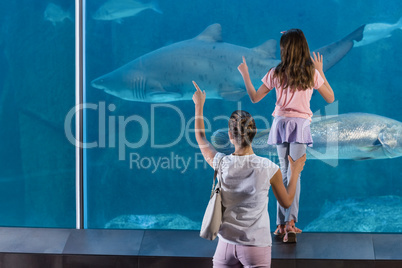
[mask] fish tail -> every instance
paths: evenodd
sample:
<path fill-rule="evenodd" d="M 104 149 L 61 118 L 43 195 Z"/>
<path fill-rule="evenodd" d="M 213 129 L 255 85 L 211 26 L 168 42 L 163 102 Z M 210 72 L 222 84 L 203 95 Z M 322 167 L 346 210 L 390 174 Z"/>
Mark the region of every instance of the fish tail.
<path fill-rule="evenodd" d="M 73 22 L 74 22 L 75 18 L 75 6 L 73 5 L 69 7 L 67 11 L 67 19 Z"/>
<path fill-rule="evenodd" d="M 233 147 L 234 148 L 230 141 L 227 129 L 221 129 L 216 131 L 212 134 L 211 139 L 212 145 L 214 146 L 217 151 L 228 154 L 233 152 L 234 151 Z"/>
<path fill-rule="evenodd" d="M 69 20 L 73 22 L 74 22 L 74 19 L 72 15 L 70 14 L 72 13 L 68 13 L 67 18 Z"/>
<path fill-rule="evenodd" d="M 163 13 L 160 8 L 159 5 L 159 4 L 156 0 L 151 3 L 152 10 L 153 10 L 158 13 L 160 14 L 164 14 Z"/>
<path fill-rule="evenodd" d="M 397 27 L 402 30 L 402 16 L 397 23 Z"/>

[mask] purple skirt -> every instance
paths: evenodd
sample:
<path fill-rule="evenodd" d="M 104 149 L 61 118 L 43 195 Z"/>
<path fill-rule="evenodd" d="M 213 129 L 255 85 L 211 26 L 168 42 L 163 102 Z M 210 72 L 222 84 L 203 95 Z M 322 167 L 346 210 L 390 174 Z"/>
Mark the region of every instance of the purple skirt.
<path fill-rule="evenodd" d="M 269 135 L 268 140 L 268 144 L 273 145 L 284 143 L 300 143 L 307 144 L 307 146 L 311 147 L 313 143 L 312 137 L 310 129 L 310 120 L 308 119 L 294 117 L 290 117 L 276 116 L 272 124 Z"/>

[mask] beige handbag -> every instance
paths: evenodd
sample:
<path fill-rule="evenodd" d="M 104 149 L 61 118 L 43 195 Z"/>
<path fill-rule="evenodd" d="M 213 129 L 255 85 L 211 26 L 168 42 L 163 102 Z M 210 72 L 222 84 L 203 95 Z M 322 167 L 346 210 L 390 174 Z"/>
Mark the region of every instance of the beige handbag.
<path fill-rule="evenodd" d="M 222 205 L 221 192 L 221 182 L 222 177 L 221 175 L 215 188 L 215 181 L 219 170 L 220 164 L 224 157 L 222 157 L 218 164 L 217 168 L 215 169 L 212 187 L 210 199 L 204 215 L 200 232 L 200 237 L 209 240 L 214 240 L 216 237 L 220 228 L 222 221 L 222 215 L 224 208 Z"/>

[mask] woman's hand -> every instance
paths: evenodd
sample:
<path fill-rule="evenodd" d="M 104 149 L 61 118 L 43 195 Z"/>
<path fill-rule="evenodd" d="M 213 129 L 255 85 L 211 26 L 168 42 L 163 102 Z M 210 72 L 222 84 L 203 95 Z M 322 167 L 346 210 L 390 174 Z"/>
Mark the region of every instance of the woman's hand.
<path fill-rule="evenodd" d="M 200 105 L 202 108 L 205 102 L 206 95 L 205 90 L 203 91 L 201 91 L 198 85 L 197 85 L 195 81 L 192 81 L 196 89 L 195 93 L 194 93 L 192 98 L 196 106 L 199 105 Z"/>
<path fill-rule="evenodd" d="M 295 174 L 296 175 L 300 174 L 303 169 L 303 168 L 305 164 L 306 158 L 306 154 L 304 154 L 304 155 L 295 161 L 288 155 L 289 162 L 290 164 L 291 174 Z"/>
<path fill-rule="evenodd" d="M 317 55 L 314 51 L 313 53 L 313 57 L 310 58 L 312 59 L 314 66 L 315 64 L 315 68 L 321 73 L 323 73 L 323 55 L 320 55 L 319 51 L 318 53 L 317 51 Z"/>
<path fill-rule="evenodd" d="M 249 75 L 248 71 L 248 67 L 246 63 L 245 57 L 243 55 L 242 59 L 243 57 L 243 61 L 238 67 L 238 69 L 242 76 L 244 77 L 245 75 Z"/>

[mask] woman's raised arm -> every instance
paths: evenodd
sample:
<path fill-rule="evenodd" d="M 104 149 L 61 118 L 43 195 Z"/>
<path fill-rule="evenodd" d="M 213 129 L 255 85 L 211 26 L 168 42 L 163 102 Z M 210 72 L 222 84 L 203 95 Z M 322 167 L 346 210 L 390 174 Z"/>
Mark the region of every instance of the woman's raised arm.
<path fill-rule="evenodd" d="M 213 160 L 217 152 L 215 148 L 209 142 L 206 138 L 205 133 L 205 129 L 203 115 L 203 109 L 205 101 L 206 95 L 205 91 L 201 91 L 197 84 L 193 81 L 194 87 L 195 85 L 196 90 L 192 98 L 195 104 L 195 137 L 204 158 L 211 167 L 213 167 Z"/>

